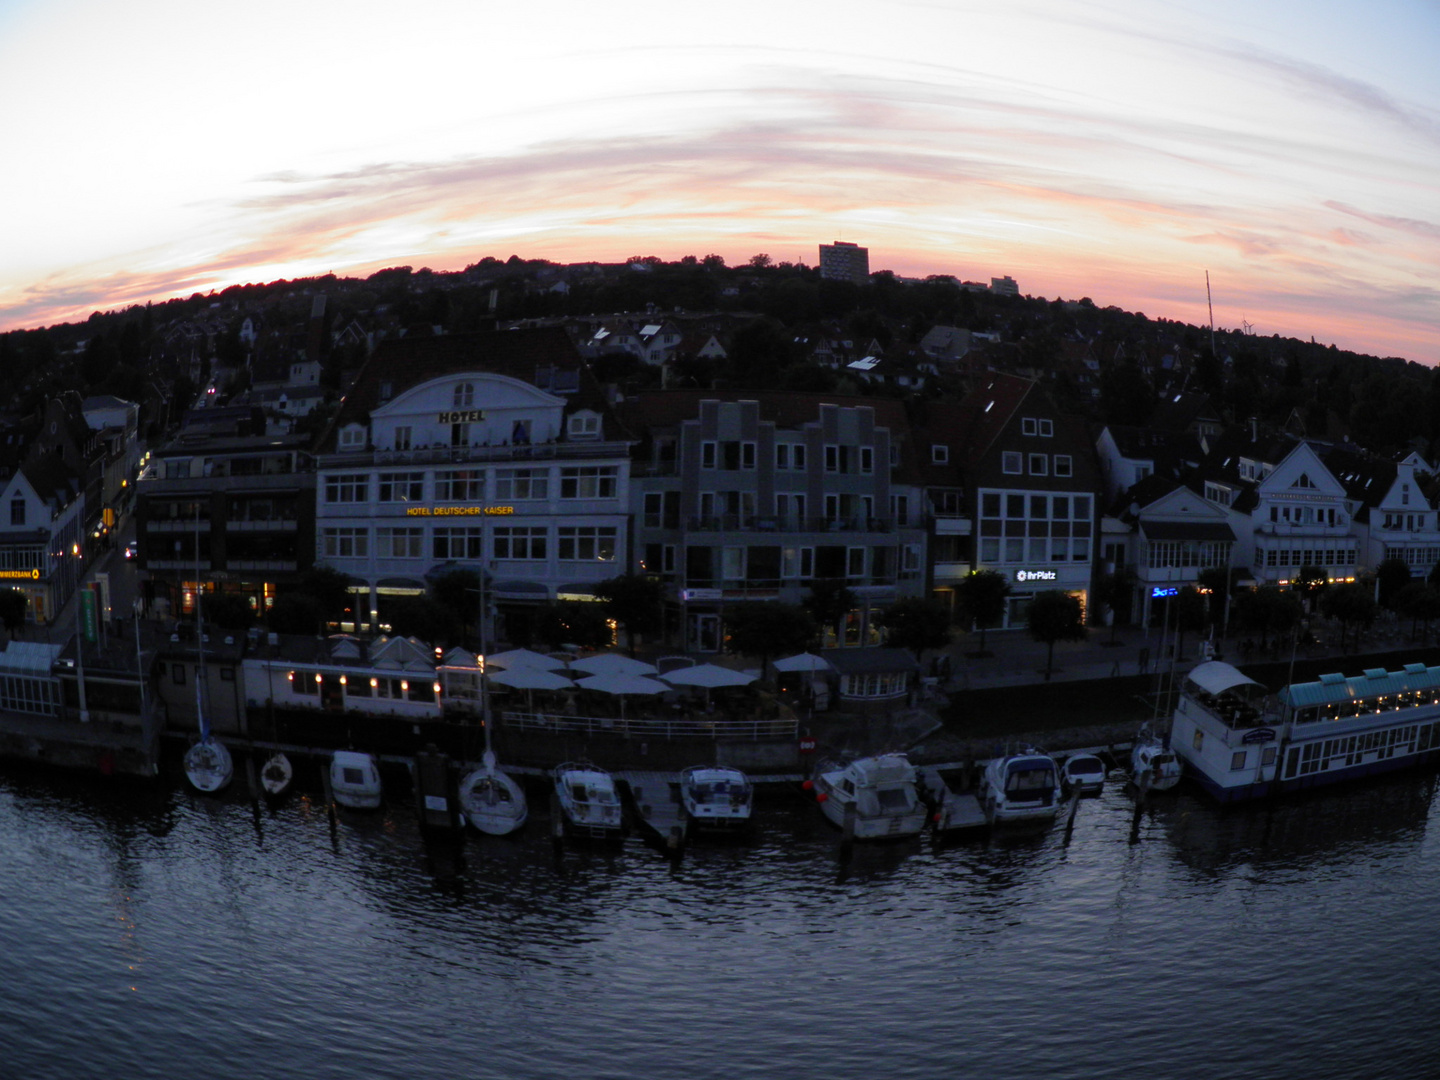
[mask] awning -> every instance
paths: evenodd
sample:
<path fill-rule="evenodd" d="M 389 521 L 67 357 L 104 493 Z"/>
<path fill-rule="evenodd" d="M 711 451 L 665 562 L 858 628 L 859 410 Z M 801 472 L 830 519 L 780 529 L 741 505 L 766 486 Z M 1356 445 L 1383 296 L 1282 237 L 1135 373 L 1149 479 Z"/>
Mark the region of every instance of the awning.
<path fill-rule="evenodd" d="M 510 580 L 494 580 L 490 586 L 490 594 L 493 599 L 535 602 L 547 602 L 550 596 L 548 587 L 542 583 Z"/>
<path fill-rule="evenodd" d="M 1236 537 L 1229 525 L 1222 522 L 1149 522 L 1141 520 L 1140 525 L 1141 532 L 1147 540 L 1164 540 L 1235 541 Z"/>
<path fill-rule="evenodd" d="M 1263 692 L 1265 688 L 1262 684 L 1244 675 L 1230 664 L 1219 661 L 1211 661 L 1198 665 L 1192 669 L 1188 676 L 1201 690 L 1216 696 L 1236 688 L 1252 686 Z"/>

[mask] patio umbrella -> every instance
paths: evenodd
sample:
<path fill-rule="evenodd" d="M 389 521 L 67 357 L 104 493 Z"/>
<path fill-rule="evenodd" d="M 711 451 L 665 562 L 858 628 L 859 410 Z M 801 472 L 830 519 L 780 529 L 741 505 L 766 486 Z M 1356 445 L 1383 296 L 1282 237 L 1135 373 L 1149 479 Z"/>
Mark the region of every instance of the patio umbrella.
<path fill-rule="evenodd" d="M 659 677 L 675 686 L 696 686 L 704 688 L 707 711 L 709 706 L 711 689 L 717 687 L 730 687 L 750 684 L 756 680 L 756 676 L 709 663 L 686 668 L 681 668 L 664 674 Z"/>
<path fill-rule="evenodd" d="M 486 656 L 485 661 L 487 668 L 491 665 L 508 670 L 523 668 L 546 671 L 558 671 L 566 666 L 565 662 L 524 648 L 520 648 Z"/>
<path fill-rule="evenodd" d="M 575 685 L 581 689 L 593 690 L 621 697 L 621 717 L 624 718 L 624 700 L 626 696 L 635 695 L 651 696 L 663 693 L 671 689 L 667 684 L 638 674 L 602 674 L 579 680 Z"/>
<path fill-rule="evenodd" d="M 806 652 L 794 656 L 774 661 L 773 665 L 777 671 L 786 672 L 805 672 L 830 671 L 834 670 L 830 662 L 819 656 Z"/>
<path fill-rule="evenodd" d="M 533 691 L 537 689 L 550 691 L 573 688 L 575 684 L 569 679 L 554 672 L 520 666 L 511 669 L 498 671 L 487 674 L 490 681 L 497 684 L 527 691 L 527 708 L 533 713 Z"/>
<path fill-rule="evenodd" d="M 653 665 L 615 653 L 603 653 L 572 662 L 569 668 L 595 676 L 622 675 L 639 676 L 654 675 L 658 669 Z"/>

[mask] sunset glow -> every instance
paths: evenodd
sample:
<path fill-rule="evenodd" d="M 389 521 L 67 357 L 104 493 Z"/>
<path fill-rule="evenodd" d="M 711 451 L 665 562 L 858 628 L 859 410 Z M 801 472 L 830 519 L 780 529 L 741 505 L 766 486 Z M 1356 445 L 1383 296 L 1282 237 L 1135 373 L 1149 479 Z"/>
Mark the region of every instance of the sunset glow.
<path fill-rule="evenodd" d="M 738 3 L 695 10 L 627 0 L 605 5 L 227 3 L 0 0 L 0 198 L 0 330 L 48 324 L 138 302 L 282 277 L 365 273 L 390 264 L 455 270 L 486 255 L 578 260 L 718 253 L 734 264 L 756 253 L 814 264 L 817 244 L 841 238 L 869 246 L 872 268 L 984 280 L 1009 273 L 1028 294 L 1079 298 L 1203 324 L 1208 269 L 1218 325 L 1317 339 L 1360 351 L 1440 363 L 1440 79 L 1432 54 L 1440 38 L 1440 7 L 1418 0 L 1367 4 L 1014 3 Z"/>

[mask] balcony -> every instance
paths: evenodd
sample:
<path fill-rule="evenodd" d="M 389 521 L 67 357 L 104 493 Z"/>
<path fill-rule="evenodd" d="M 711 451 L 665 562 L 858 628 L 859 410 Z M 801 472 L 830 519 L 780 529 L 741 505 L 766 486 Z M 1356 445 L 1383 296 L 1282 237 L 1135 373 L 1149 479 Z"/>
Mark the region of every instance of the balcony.
<path fill-rule="evenodd" d="M 818 533 L 892 533 L 895 528 L 895 519 L 859 516 L 839 517 L 775 515 L 725 515 L 690 517 L 685 523 L 688 531 L 697 532 Z"/>
<path fill-rule="evenodd" d="M 255 520 L 231 520 L 226 523 L 226 531 L 243 532 L 279 531 L 293 532 L 297 530 L 297 522 L 293 519 L 259 519 Z"/>
<path fill-rule="evenodd" d="M 431 446 L 397 450 L 372 450 L 360 452 L 327 454 L 317 457 L 317 464 L 321 469 L 373 465 L 426 465 L 433 464 L 568 460 L 583 458 L 628 457 L 630 444 L 623 442 L 545 442 L 526 445 L 470 446 L 465 447 Z"/>

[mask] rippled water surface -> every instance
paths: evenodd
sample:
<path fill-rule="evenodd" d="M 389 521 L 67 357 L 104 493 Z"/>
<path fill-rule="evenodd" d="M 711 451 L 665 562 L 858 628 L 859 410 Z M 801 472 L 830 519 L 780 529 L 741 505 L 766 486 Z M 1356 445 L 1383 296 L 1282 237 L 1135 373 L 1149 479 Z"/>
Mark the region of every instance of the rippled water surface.
<path fill-rule="evenodd" d="M 1080 807 L 1068 843 L 1062 826 L 1037 836 L 858 848 L 847 865 L 819 811 L 788 790 L 762 795 L 759 832 L 749 844 L 693 844 L 674 866 L 633 838 L 617 851 L 552 850 L 542 807 L 521 840 L 465 839 L 458 852 L 425 848 L 406 806 L 331 821 L 303 797 L 255 817 L 247 803 L 203 803 L 175 790 L 103 787 L 87 779 L 0 771 L 0 1077 L 584 1078 L 777 1076 L 1054 1078 L 1431 1076 L 1440 1048 L 1435 928 L 1440 922 L 1433 777 L 1411 775 L 1270 807 L 1221 812 L 1188 795 L 1157 798 L 1132 833 L 1133 805 L 1118 782 Z"/>

